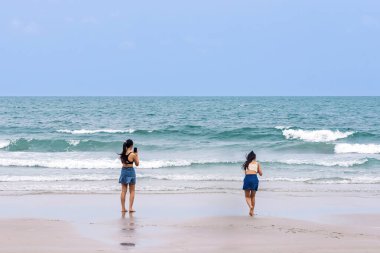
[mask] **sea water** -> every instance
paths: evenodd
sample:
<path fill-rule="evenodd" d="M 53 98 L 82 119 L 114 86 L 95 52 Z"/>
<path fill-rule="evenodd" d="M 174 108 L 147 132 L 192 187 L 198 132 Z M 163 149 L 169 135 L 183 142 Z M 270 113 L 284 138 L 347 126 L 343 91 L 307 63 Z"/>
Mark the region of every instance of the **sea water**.
<path fill-rule="evenodd" d="M 244 173 L 241 167 L 247 153 L 253 149 L 262 165 L 264 175 L 260 179 L 260 189 L 264 191 L 307 192 L 327 192 L 331 191 L 380 193 L 380 97 L 374 97 L 0 97 L 0 194 L 51 193 L 111 193 L 119 190 L 118 180 L 121 164 L 118 156 L 126 139 L 132 138 L 138 148 L 141 162 L 137 169 L 137 190 L 141 192 L 157 193 L 168 192 L 176 193 L 191 192 L 237 192 L 241 190 Z"/>

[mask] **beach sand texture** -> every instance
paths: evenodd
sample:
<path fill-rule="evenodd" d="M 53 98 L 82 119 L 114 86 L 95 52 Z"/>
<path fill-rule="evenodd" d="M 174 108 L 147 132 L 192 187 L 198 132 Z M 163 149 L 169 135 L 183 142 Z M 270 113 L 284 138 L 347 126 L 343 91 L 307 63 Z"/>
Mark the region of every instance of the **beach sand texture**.
<path fill-rule="evenodd" d="M 359 196 L 347 196 L 342 198 L 332 195 L 303 196 L 283 195 L 274 196 L 264 192 L 258 199 L 258 214 L 255 218 L 248 217 L 242 196 L 233 194 L 157 194 L 151 195 L 145 194 L 138 196 L 135 215 L 127 214 L 123 217 L 120 213 L 116 195 L 45 195 L 1 196 L 1 201 L 7 207 L 1 212 L 0 227 L 0 252 L 213 252 L 378 252 L 380 245 L 380 215 L 376 214 L 379 207 L 374 198 L 367 199 Z M 349 209 L 341 204 L 347 201 L 347 207 L 354 198 L 361 209 L 351 209 L 356 213 L 321 212 L 317 206 L 335 202 L 345 210 Z M 302 211 L 308 210 L 310 215 L 299 215 L 291 212 L 299 207 L 290 205 L 296 202 L 306 206 Z M 279 213 L 271 216 L 260 215 L 273 208 Z M 284 216 L 278 215 L 282 211 Z"/>

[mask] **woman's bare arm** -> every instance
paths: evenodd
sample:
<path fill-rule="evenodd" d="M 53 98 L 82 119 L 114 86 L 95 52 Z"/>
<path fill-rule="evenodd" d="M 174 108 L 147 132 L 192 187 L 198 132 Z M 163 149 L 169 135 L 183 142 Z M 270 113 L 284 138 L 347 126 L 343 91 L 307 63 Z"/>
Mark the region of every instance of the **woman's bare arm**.
<path fill-rule="evenodd" d="M 134 162 L 136 166 L 139 166 L 139 158 L 138 153 L 134 153 Z"/>
<path fill-rule="evenodd" d="M 261 177 L 263 175 L 261 167 L 261 165 L 262 164 L 258 163 L 258 173 Z"/>

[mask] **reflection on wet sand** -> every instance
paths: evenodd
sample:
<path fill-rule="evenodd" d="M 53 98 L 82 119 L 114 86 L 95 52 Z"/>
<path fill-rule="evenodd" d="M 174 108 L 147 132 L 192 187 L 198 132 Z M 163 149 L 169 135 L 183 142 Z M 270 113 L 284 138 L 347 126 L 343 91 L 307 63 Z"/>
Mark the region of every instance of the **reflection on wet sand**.
<path fill-rule="evenodd" d="M 133 247 L 136 245 L 135 242 L 135 220 L 133 216 L 133 213 L 129 212 L 128 215 L 128 217 L 126 217 L 126 212 L 123 212 L 121 218 L 121 223 L 120 221 L 121 227 L 121 232 L 122 242 L 120 242 L 120 245 L 123 246 L 129 247 Z"/>

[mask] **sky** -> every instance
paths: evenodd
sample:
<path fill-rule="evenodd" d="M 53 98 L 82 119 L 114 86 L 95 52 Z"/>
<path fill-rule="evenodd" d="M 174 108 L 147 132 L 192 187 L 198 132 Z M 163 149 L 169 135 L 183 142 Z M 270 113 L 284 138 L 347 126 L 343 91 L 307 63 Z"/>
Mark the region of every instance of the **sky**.
<path fill-rule="evenodd" d="M 374 0 L 180 0 L 101 0 L 0 0 L 0 96 L 182 96 L 325 96 L 380 95 L 380 0 Z"/>

